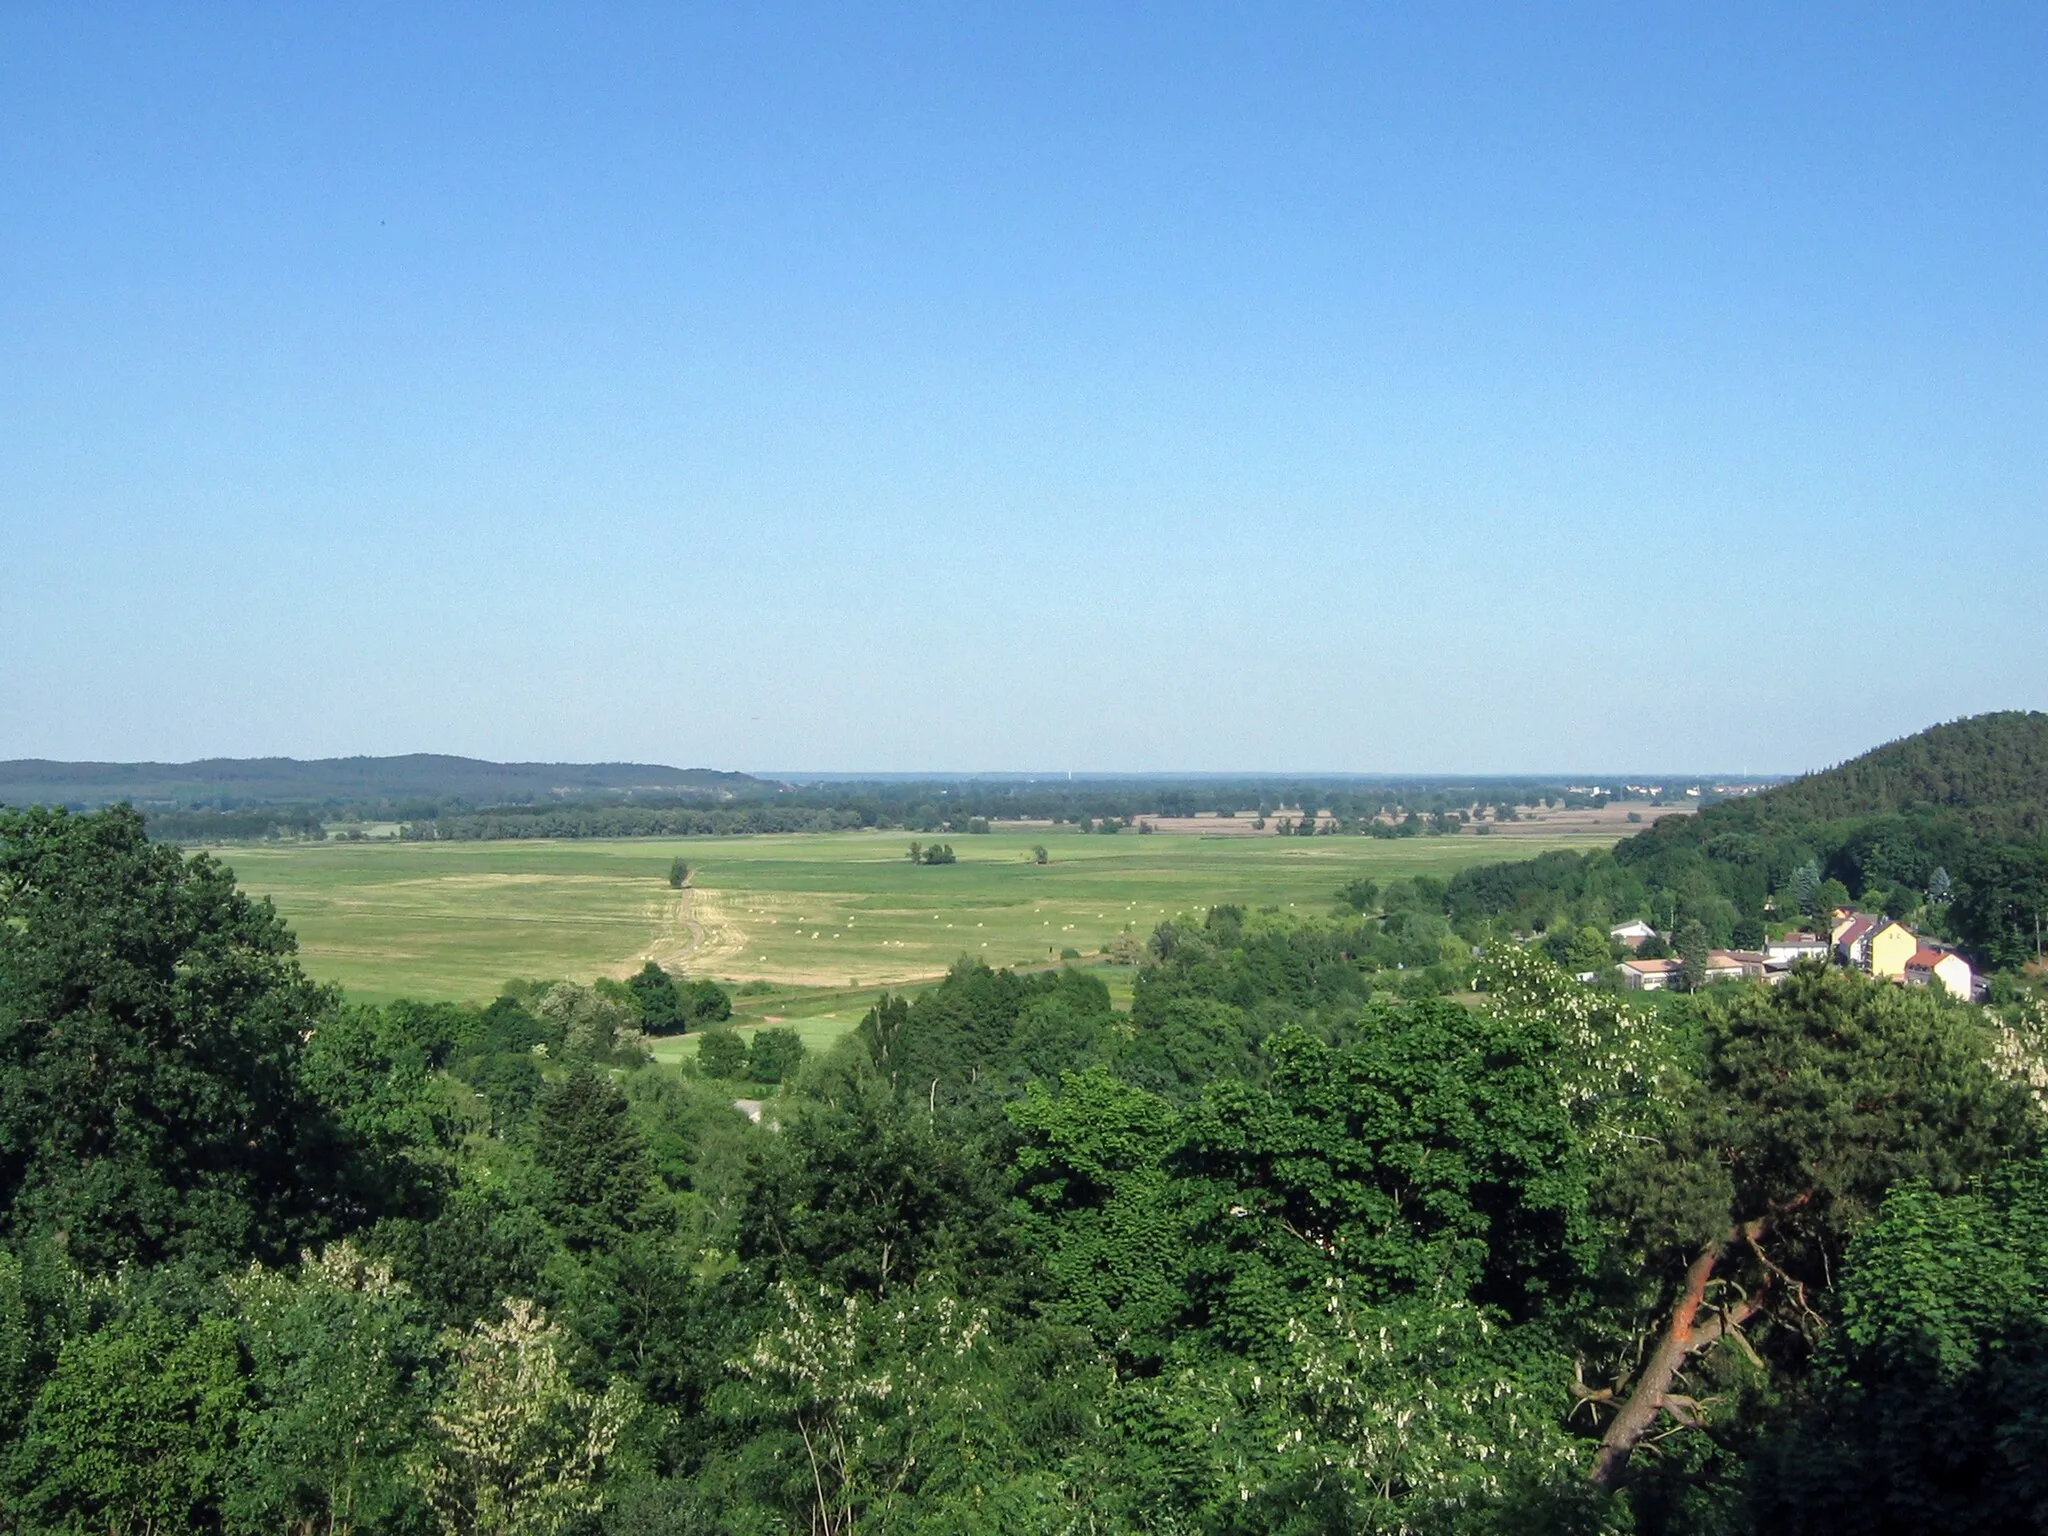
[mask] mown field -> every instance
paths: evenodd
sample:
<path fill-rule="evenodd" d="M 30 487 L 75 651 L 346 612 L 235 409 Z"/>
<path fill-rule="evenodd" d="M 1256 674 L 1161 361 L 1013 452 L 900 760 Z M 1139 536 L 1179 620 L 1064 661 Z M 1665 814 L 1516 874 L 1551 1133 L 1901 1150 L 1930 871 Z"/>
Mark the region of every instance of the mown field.
<path fill-rule="evenodd" d="M 1145 935 L 1162 917 L 1223 902 L 1324 910 L 1347 879 L 1449 874 L 1468 864 L 1611 840 L 1612 833 L 1588 830 L 1545 838 L 1262 838 L 1004 833 L 950 839 L 960 862 L 933 868 L 909 863 L 906 834 L 855 833 L 733 839 L 253 845 L 219 850 L 248 890 L 270 896 L 298 934 L 307 970 L 363 999 L 487 1000 L 512 976 L 589 979 L 627 973 L 653 957 L 671 969 L 756 986 L 746 1000 L 903 984 L 940 973 L 963 953 L 1001 966 L 1053 962 L 1069 947 L 1092 959 L 1126 927 Z M 666 877 L 675 857 L 690 861 L 690 888 L 672 891 Z M 1048 847 L 1050 863 L 1033 863 L 1033 843 Z"/>

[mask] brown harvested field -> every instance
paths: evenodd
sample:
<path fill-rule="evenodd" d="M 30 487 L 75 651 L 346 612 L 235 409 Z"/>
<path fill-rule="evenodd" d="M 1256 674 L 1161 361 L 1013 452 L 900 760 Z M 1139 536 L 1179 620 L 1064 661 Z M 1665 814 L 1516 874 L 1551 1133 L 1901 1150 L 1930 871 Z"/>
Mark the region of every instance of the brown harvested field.
<path fill-rule="evenodd" d="M 1689 815 L 1698 811 L 1698 801 L 1654 806 L 1639 802 L 1613 802 L 1601 808 L 1523 810 L 1518 820 L 1500 823 L 1484 822 L 1470 824 L 1454 835 L 1529 839 L 1604 834 L 1620 839 L 1666 815 Z M 1300 812 L 1282 810 L 1266 818 L 1263 826 L 1254 825 L 1258 818 L 1244 814 L 1231 819 L 1207 812 L 1188 817 L 1143 816 L 1138 819 L 1159 834 L 1215 837 L 1280 836 L 1280 821 L 1297 822 Z M 1004 821 L 996 824 L 1000 830 L 1050 826 L 1046 823 Z M 1327 826 L 1335 819 L 1326 814 L 1318 816 L 1318 826 Z"/>

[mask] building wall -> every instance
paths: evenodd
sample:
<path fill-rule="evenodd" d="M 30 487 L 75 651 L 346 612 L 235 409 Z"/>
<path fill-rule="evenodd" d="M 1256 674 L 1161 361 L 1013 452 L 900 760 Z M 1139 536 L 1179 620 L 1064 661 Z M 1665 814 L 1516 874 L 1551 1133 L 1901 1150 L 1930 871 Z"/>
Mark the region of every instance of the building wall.
<path fill-rule="evenodd" d="M 1950 995 L 1968 1001 L 1972 995 L 1973 977 L 1970 965 L 1957 954 L 1948 954 L 1932 967 L 1934 975 L 1939 978 Z"/>
<path fill-rule="evenodd" d="M 1891 923 L 1873 932 L 1867 942 L 1868 968 L 1872 975 L 1896 980 L 1903 978 L 1906 963 L 1921 947 L 1918 938 L 1899 924 Z"/>

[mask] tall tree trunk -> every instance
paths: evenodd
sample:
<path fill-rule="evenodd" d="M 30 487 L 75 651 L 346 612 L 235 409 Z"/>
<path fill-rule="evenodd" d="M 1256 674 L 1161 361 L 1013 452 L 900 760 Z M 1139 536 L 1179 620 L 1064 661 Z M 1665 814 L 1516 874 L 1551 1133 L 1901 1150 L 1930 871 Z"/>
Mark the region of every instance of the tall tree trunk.
<path fill-rule="evenodd" d="M 1703 1247 L 1687 1269 L 1684 1284 L 1657 1345 L 1631 1393 L 1607 1430 L 1589 1476 L 1595 1484 L 1611 1488 L 1618 1482 L 1634 1447 L 1655 1423 L 1674 1378 L 1696 1346 L 1708 1340 L 1696 1339 L 1694 1326 L 1713 1270 L 1726 1246 L 1726 1239 L 1714 1239 Z"/>

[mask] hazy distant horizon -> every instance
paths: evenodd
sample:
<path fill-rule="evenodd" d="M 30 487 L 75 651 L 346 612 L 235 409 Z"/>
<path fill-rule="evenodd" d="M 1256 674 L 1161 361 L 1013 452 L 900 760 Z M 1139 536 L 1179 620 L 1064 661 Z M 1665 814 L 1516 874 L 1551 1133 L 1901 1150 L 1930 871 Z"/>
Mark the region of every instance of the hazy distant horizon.
<path fill-rule="evenodd" d="M 359 753 L 317 757 L 272 754 L 259 757 L 237 757 L 214 754 L 188 759 L 58 759 L 41 754 L 0 760 L 0 771 L 32 764 L 68 768 L 151 768 L 172 770 L 211 765 L 286 763 L 309 765 L 387 762 L 417 757 L 440 758 L 505 768 L 641 768 L 682 773 L 737 773 L 768 781 L 789 783 L 963 781 L 1051 782 L 1179 779 L 1187 781 L 1301 779 L 1372 782 L 1429 779 L 1517 780 L 1579 778 L 1593 781 L 1668 778 L 1687 782 L 1711 779 L 1763 781 L 1790 778 L 1813 769 L 1779 772 L 1647 768 L 1462 770 L 1385 770 L 1270 768 L 1187 769 L 1064 769 L 778 770 L 728 767 L 713 763 L 661 763 L 597 757 L 571 757 L 513 760 L 432 751 L 384 754 Z"/>

